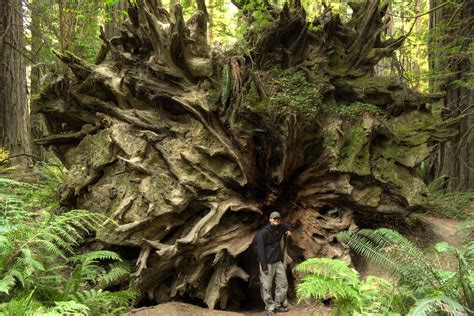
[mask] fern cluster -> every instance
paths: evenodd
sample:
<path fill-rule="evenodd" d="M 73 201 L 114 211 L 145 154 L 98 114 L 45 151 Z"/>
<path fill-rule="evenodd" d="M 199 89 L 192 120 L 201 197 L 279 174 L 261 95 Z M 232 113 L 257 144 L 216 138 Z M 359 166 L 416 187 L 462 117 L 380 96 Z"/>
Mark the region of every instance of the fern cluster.
<path fill-rule="evenodd" d="M 56 197 L 56 192 L 64 177 L 64 170 L 60 166 L 38 163 L 32 173 L 38 180 L 34 182 L 23 182 L 8 178 L 0 177 L 0 233 L 4 232 L 16 223 L 24 223 L 26 220 L 35 216 L 35 211 L 44 210 L 50 211 L 59 207 Z"/>
<path fill-rule="evenodd" d="M 75 210 L 59 215 L 54 214 L 55 205 L 52 197 L 44 192 L 54 192 L 48 184 L 29 184 L 7 179 L 0 179 L 2 206 L 2 222 L 0 222 L 0 315 L 36 314 L 61 315 L 69 314 L 81 315 L 93 315 L 116 314 L 125 309 L 136 294 L 134 290 L 124 289 L 112 292 L 109 288 L 121 288 L 128 282 L 131 267 L 114 252 L 102 250 L 76 254 L 76 248 L 83 240 L 105 225 L 115 225 L 106 215 L 80 210 Z M 30 199 L 36 199 L 36 206 L 32 211 Z M 28 190 L 32 193 L 24 193 Z"/>
<path fill-rule="evenodd" d="M 314 298 L 318 300 L 326 300 L 330 299 L 335 308 L 336 313 L 343 315 L 350 315 L 385 314 L 396 311 L 400 312 L 403 311 L 403 306 L 401 296 L 397 289 L 387 280 L 381 278 L 371 277 L 361 281 L 357 272 L 349 267 L 344 261 L 326 258 L 312 258 L 303 262 L 296 267 L 296 270 L 305 274 L 301 281 L 297 287 L 297 295 L 299 299 Z"/>
<path fill-rule="evenodd" d="M 415 315 L 432 315 L 437 312 L 446 312 L 450 314 L 468 314 L 474 311 L 474 294 L 473 290 L 474 280 L 473 265 L 474 267 L 474 241 L 469 242 L 461 248 L 455 248 L 446 244 L 441 244 L 437 246 L 438 251 L 449 252 L 458 259 L 458 267 L 456 271 L 447 271 L 436 269 L 432 263 L 425 258 L 423 252 L 407 239 L 393 230 L 382 228 L 375 230 L 365 229 L 351 233 L 345 232 L 338 233 L 338 239 L 346 244 L 355 252 L 367 258 L 385 269 L 394 277 L 398 278 L 400 285 L 408 287 L 413 297 L 412 307 L 409 313 Z"/>

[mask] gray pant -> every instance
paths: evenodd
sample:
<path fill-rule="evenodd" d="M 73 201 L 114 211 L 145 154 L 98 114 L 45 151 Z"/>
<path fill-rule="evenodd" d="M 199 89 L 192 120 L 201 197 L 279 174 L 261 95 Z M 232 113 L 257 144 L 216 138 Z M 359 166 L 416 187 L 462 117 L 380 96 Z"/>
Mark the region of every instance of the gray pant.
<path fill-rule="evenodd" d="M 265 309 L 268 311 L 273 311 L 275 308 L 280 306 L 286 299 L 288 284 L 285 269 L 282 262 L 278 260 L 278 262 L 267 264 L 268 270 L 266 274 L 264 273 L 260 264 L 259 263 L 260 271 L 261 295 L 263 300 L 265 304 Z M 272 295 L 272 291 L 273 279 L 275 279 L 275 300 L 273 300 Z"/>

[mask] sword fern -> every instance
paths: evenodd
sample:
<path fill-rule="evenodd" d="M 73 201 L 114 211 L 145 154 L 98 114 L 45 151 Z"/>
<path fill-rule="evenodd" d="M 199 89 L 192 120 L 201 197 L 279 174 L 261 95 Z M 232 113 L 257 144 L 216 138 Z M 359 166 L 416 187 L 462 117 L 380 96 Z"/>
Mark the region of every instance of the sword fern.
<path fill-rule="evenodd" d="M 450 253 L 456 257 L 458 261 L 457 271 L 445 271 L 436 269 L 431 262 L 426 259 L 422 251 L 406 238 L 393 230 L 382 228 L 377 230 L 365 229 L 351 233 L 347 232 L 342 232 L 337 235 L 338 239 L 348 245 L 354 252 L 363 256 L 385 269 L 394 277 L 398 278 L 399 284 L 410 288 L 413 292 L 416 299 L 410 313 L 414 315 L 431 315 L 437 311 L 443 311 L 449 314 L 468 314 L 473 312 L 474 306 L 473 288 L 474 274 L 472 268 L 474 264 L 474 242 L 471 241 L 459 249 L 445 244 L 438 244 L 438 248 Z"/>

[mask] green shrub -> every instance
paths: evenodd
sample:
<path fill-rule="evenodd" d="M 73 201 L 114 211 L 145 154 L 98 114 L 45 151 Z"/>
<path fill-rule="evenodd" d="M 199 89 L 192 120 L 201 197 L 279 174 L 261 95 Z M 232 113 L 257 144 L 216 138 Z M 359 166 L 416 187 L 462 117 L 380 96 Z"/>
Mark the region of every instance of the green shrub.
<path fill-rule="evenodd" d="M 276 90 L 269 98 L 269 110 L 282 116 L 285 116 L 291 113 L 303 115 L 305 117 L 312 117 L 318 113 L 322 106 L 322 96 L 320 92 L 321 87 L 316 83 L 309 82 L 301 71 L 295 71 L 285 70 L 275 82 Z"/>
<path fill-rule="evenodd" d="M 427 201 L 427 207 L 430 213 L 436 216 L 445 217 L 455 219 L 460 219 L 464 220 L 468 218 L 470 214 L 465 210 L 468 206 L 474 203 L 474 192 L 443 192 L 439 190 L 435 190 L 433 186 L 429 186 L 429 191 Z"/>
<path fill-rule="evenodd" d="M 474 276 L 472 267 L 474 266 L 474 241 L 470 241 L 458 249 L 445 243 L 439 244 L 435 247 L 437 251 L 450 253 L 456 258 L 458 263 L 456 271 L 448 271 L 436 269 L 433 264 L 424 257 L 423 252 L 407 239 L 396 232 L 389 229 L 382 228 L 375 230 L 365 229 L 351 233 L 345 232 L 338 233 L 338 239 L 346 244 L 355 252 L 367 258 L 387 270 L 392 276 L 398 278 L 399 286 L 405 286 L 410 289 L 414 299 L 410 311 L 411 315 L 432 315 L 438 312 L 453 314 L 472 313 L 474 308 L 473 295 Z"/>
<path fill-rule="evenodd" d="M 402 297 L 396 288 L 387 280 L 376 277 L 368 277 L 364 281 L 360 281 L 358 273 L 349 267 L 344 261 L 326 258 L 311 258 L 296 266 L 296 270 L 305 274 L 297 287 L 297 295 L 300 302 L 302 299 L 313 298 L 319 300 L 325 300 L 330 299 L 335 308 L 335 314 L 348 315 L 387 314 L 393 312 L 399 312 L 403 311 Z"/>
<path fill-rule="evenodd" d="M 352 102 L 354 103 L 340 105 L 337 109 L 337 115 L 343 118 L 350 119 L 355 119 L 360 117 L 363 113 L 368 112 L 372 113 L 377 114 L 381 113 L 381 111 L 376 105 L 367 103 L 359 102 Z"/>
<path fill-rule="evenodd" d="M 60 215 L 55 214 L 56 204 L 50 194 L 55 194 L 50 184 L 28 184 L 9 179 L 0 179 L 2 206 L 2 219 L 0 226 L 0 314 L 9 315 L 30 315 L 37 314 L 60 315 L 70 314 L 95 315 L 115 314 L 125 311 L 136 292 L 124 287 L 130 277 L 130 266 L 115 253 L 110 251 L 94 251 L 76 255 L 76 248 L 84 239 L 107 225 L 116 225 L 106 215 L 80 210 L 73 210 Z M 109 287 L 121 288 L 117 291 L 109 291 Z M 34 209 L 30 201 L 37 201 Z"/>

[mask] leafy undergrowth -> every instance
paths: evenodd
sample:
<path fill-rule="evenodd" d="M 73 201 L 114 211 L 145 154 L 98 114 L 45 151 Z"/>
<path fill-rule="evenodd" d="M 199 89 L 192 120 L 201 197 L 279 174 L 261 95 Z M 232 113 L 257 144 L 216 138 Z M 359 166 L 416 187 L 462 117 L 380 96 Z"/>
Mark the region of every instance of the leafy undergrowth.
<path fill-rule="evenodd" d="M 52 166 L 44 166 L 36 172 L 40 172 L 39 181 L 33 184 L 0 177 L 0 315 L 38 315 L 42 314 L 55 315 L 115 315 L 124 312 L 137 294 L 130 282 L 130 266 L 116 253 L 104 250 L 77 254 L 77 248 L 86 237 L 92 237 L 95 231 L 106 225 L 117 225 L 104 215 L 83 210 L 73 210 L 57 215 L 58 206 L 55 195 L 57 187 L 62 180 L 61 171 Z"/>
<path fill-rule="evenodd" d="M 348 245 L 352 251 L 368 259 L 388 272 L 390 276 L 396 279 L 396 286 L 399 290 L 400 298 L 409 315 L 446 315 L 466 315 L 472 313 L 474 309 L 474 294 L 473 290 L 474 284 L 474 241 L 468 236 L 472 236 L 474 225 L 467 221 L 462 227 L 463 232 L 468 239 L 459 247 L 455 247 L 445 242 L 436 244 L 432 249 L 440 257 L 457 262 L 451 268 L 447 269 L 433 260 L 433 256 L 426 256 L 425 251 L 417 247 L 410 241 L 395 231 L 384 228 L 375 230 L 365 229 L 350 233 L 344 232 L 338 233 L 338 239 Z M 395 310 L 385 311 L 406 314 L 406 310 Z"/>
<path fill-rule="evenodd" d="M 408 310 L 402 290 L 390 281 L 379 277 L 369 276 L 365 280 L 361 280 L 358 273 L 347 265 L 344 261 L 326 258 L 311 258 L 296 266 L 296 270 L 305 274 L 302 278 L 302 282 L 297 286 L 297 295 L 300 301 L 303 299 L 313 298 L 319 300 L 331 300 L 335 313 L 343 315 L 358 315 L 379 314 L 386 315 L 390 313 L 406 313 Z"/>
<path fill-rule="evenodd" d="M 429 193 L 427 206 L 430 214 L 441 217 L 464 220 L 471 218 L 474 214 L 474 192 L 444 192 L 436 190 L 430 190 Z"/>

